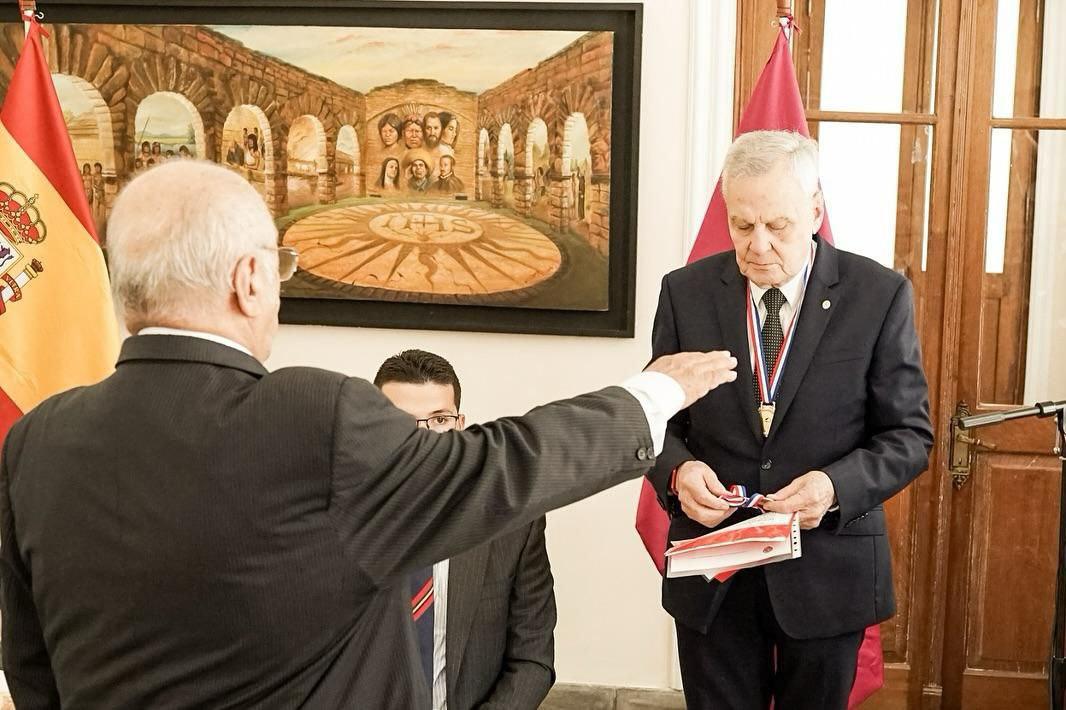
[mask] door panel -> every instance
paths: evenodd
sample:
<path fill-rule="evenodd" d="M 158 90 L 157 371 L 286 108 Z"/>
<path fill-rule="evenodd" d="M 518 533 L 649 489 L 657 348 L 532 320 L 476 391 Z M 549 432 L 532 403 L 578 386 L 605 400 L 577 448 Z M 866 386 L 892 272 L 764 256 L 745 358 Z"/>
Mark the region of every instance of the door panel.
<path fill-rule="evenodd" d="M 1047 76 L 1046 56 L 1063 51 L 1044 40 L 1050 36 L 1048 23 L 1066 19 L 1062 0 L 982 0 L 976 3 L 970 33 L 980 43 L 982 29 L 994 28 L 990 46 L 976 57 L 965 111 L 969 128 L 962 147 L 967 158 L 964 177 L 963 258 L 959 260 L 961 325 L 957 361 L 956 399 L 971 404 L 975 414 L 1053 398 L 1061 368 L 1053 353 L 1066 346 L 1062 286 L 1066 281 L 1066 257 L 1061 257 L 1066 213 L 1062 192 L 1066 177 L 1066 123 L 1053 118 L 1066 115 L 1058 99 L 1049 100 L 1063 79 Z M 1027 419 L 970 432 L 980 440 L 967 481 L 952 493 L 947 573 L 949 577 L 943 667 L 943 708 L 1045 707 L 1057 558 L 1060 462 L 1052 453 L 1055 442 L 1053 420 Z M 1066 33 L 1066 25 L 1059 24 L 1057 38 Z M 1044 14 L 1054 4 L 1057 14 Z"/>

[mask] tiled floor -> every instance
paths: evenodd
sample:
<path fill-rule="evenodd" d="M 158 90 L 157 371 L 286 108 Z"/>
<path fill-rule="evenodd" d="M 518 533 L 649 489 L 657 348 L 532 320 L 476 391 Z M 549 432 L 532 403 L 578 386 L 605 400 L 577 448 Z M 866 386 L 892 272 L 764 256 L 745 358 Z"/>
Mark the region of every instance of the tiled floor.
<path fill-rule="evenodd" d="M 647 689 L 617 688 L 602 686 L 567 684 L 556 684 L 539 710 L 685 710 L 683 695 L 679 692 Z"/>

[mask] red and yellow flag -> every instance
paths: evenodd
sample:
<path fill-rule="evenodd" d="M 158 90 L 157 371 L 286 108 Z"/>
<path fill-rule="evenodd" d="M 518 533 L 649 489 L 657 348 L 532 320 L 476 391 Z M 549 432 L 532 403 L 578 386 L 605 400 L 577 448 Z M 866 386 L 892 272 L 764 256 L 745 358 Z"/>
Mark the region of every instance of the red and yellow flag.
<path fill-rule="evenodd" d="M 105 263 L 68 134 L 42 46 L 42 27 L 33 19 L 0 111 L 0 441 L 16 418 L 47 397 L 71 387 L 97 382 L 112 370 L 117 356 L 118 336 Z"/>

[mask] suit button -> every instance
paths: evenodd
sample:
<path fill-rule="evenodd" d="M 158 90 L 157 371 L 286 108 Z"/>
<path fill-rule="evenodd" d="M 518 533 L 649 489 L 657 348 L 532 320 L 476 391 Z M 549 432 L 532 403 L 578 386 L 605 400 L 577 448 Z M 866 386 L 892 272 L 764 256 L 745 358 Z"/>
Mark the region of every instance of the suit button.
<path fill-rule="evenodd" d="M 772 467 L 772 460 L 765 460 L 761 465 L 761 469 L 765 471 L 770 470 Z"/>
<path fill-rule="evenodd" d="M 637 459 L 643 461 L 648 458 L 648 450 L 642 447 L 636 451 L 636 455 Z"/>

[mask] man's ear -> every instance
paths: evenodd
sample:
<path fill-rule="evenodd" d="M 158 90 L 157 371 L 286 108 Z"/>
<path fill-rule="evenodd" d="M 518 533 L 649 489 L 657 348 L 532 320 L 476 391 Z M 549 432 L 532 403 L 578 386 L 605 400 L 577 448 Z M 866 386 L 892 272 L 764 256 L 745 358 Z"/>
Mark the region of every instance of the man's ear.
<path fill-rule="evenodd" d="M 814 211 L 813 220 L 813 226 L 812 233 L 816 233 L 819 232 L 823 223 L 825 215 L 825 211 L 823 195 L 822 191 L 820 189 L 813 195 L 813 207 Z"/>
<path fill-rule="evenodd" d="M 260 272 L 263 268 L 263 262 L 253 254 L 249 254 L 240 258 L 234 268 L 232 279 L 232 286 L 237 307 L 245 316 L 253 317 L 259 314 L 262 309 L 263 296 Z"/>
<path fill-rule="evenodd" d="M 457 429 L 462 430 L 466 428 L 466 423 L 465 414 L 459 414 L 457 422 Z"/>

